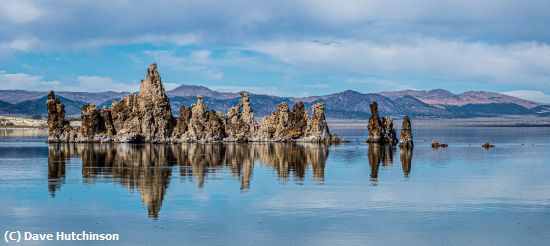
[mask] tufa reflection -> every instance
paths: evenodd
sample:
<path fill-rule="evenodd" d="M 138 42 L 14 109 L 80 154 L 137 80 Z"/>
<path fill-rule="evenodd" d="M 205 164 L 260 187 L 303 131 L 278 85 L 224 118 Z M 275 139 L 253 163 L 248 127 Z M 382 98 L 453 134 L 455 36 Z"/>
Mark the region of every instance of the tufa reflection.
<path fill-rule="evenodd" d="M 221 172 L 227 172 L 241 180 L 240 190 L 244 191 L 249 190 L 255 163 L 271 168 L 275 171 L 280 179 L 285 181 L 292 177 L 297 181 L 303 181 L 311 165 L 313 181 L 323 183 L 325 165 L 328 155 L 328 145 L 312 143 L 256 143 L 252 144 L 234 143 L 184 144 L 77 144 L 61 143 L 49 145 L 49 162 L 48 176 L 50 193 L 54 196 L 55 191 L 59 189 L 64 178 L 65 163 L 72 158 L 80 158 L 82 162 L 82 176 L 85 183 L 93 183 L 101 179 L 112 179 L 130 190 L 138 191 L 141 195 L 142 203 L 147 206 L 148 213 L 151 218 L 157 219 L 175 166 L 179 169 L 180 176 L 185 180 L 197 183 L 199 190 L 203 188 L 209 175 Z"/>
<path fill-rule="evenodd" d="M 395 150 L 394 146 L 376 143 L 368 143 L 368 158 L 370 169 L 370 179 L 374 184 L 378 180 L 379 168 L 381 164 L 388 167 L 392 166 L 393 162 L 393 153 Z M 405 177 L 408 177 L 411 169 L 412 155 L 412 147 L 400 147 L 400 159 Z"/>
<path fill-rule="evenodd" d="M 403 172 L 405 177 L 408 177 L 411 170 L 411 164 L 412 160 L 413 148 L 411 147 L 400 147 L 400 159 L 402 166 Z"/>

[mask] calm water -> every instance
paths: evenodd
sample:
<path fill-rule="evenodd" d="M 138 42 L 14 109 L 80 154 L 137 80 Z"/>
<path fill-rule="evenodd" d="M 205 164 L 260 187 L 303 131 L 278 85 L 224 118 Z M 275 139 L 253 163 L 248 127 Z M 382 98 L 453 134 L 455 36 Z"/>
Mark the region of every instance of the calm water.
<path fill-rule="evenodd" d="M 189 245 L 365 245 L 550 245 L 550 128 L 415 128 L 415 149 L 408 151 L 354 142 L 365 140 L 366 129 L 335 130 L 353 142 L 335 146 L 311 144 L 212 144 L 156 145 L 44 144 L 45 130 L 0 130 L 0 231 L 17 230 L 38 232 L 79 231 L 119 233 L 122 240 L 113 244 L 125 245 L 166 244 Z M 450 148 L 433 150 L 430 146 L 432 138 L 448 143 Z M 485 151 L 479 144 L 488 139 L 498 147 Z"/>

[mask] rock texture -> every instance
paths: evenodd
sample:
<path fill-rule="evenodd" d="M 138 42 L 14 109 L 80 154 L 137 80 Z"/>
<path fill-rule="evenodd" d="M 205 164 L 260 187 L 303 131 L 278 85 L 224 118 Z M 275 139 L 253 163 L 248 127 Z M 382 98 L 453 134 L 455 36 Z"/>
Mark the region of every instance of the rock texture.
<path fill-rule="evenodd" d="M 396 130 L 393 126 L 393 120 L 392 118 L 388 116 L 384 116 L 382 120 L 382 129 L 383 143 L 394 146 L 393 145 L 397 144 L 397 139 Z"/>
<path fill-rule="evenodd" d="M 141 81 L 140 89 L 137 95 L 132 94 L 125 97 L 120 101 L 111 105 L 111 111 L 114 128 L 117 136 L 116 140 L 125 142 L 127 141 L 166 142 L 170 139 L 173 128 L 174 122 L 168 98 L 165 93 L 156 64 L 152 64 L 148 69 L 146 78 Z"/>
<path fill-rule="evenodd" d="M 68 121 L 65 120 L 65 111 L 64 106 L 56 96 L 52 90 L 48 96 L 46 103 L 48 114 L 48 124 L 49 134 L 48 141 L 57 142 L 64 142 L 73 141 L 77 132 L 73 129 L 72 129 Z"/>
<path fill-rule="evenodd" d="M 378 104 L 375 100 L 370 106 L 371 114 L 368 125 L 368 136 L 366 140 L 367 143 L 376 143 L 385 144 L 391 146 L 395 146 L 398 142 L 396 130 L 393 125 L 393 119 L 388 116 L 384 116 L 381 121 L 378 110 Z M 404 117 L 403 125 L 400 138 L 401 142 L 400 146 L 412 146 L 412 136 L 410 118 L 407 116 Z"/>
<path fill-rule="evenodd" d="M 402 127 L 400 135 L 400 142 L 399 146 L 402 147 L 406 147 L 408 148 L 413 147 L 413 140 L 411 122 L 409 117 L 405 116 L 403 120 Z"/>
<path fill-rule="evenodd" d="M 448 147 L 448 144 L 444 143 L 441 143 L 436 140 L 432 140 L 432 144 L 431 142 L 432 148 L 437 148 L 441 147 L 444 148 Z"/>
<path fill-rule="evenodd" d="M 487 141 L 485 141 L 481 146 L 486 149 L 489 149 L 494 147 L 496 146 Z"/>
<path fill-rule="evenodd" d="M 237 105 L 229 109 L 227 116 L 225 120 L 225 129 L 227 136 L 226 141 L 247 141 L 253 137 L 258 127 L 254 119 L 254 115 L 253 110 L 250 105 L 250 100 L 247 93 L 241 93 L 241 102 Z"/>
<path fill-rule="evenodd" d="M 293 141 L 316 142 L 345 142 L 336 136 L 330 134 L 324 115 L 324 108 L 323 104 L 316 104 L 312 106 L 312 117 L 310 117 L 303 104 L 300 100 L 294 107 L 292 111 L 290 111 L 287 104 L 283 102 L 278 106 L 277 110 L 270 115 L 265 117 L 260 120 L 258 128 L 258 134 L 254 139 L 258 141 Z"/>
<path fill-rule="evenodd" d="M 366 141 L 368 143 L 381 143 L 383 142 L 382 133 L 383 128 L 382 127 L 382 123 L 379 116 L 378 109 L 378 104 L 376 101 L 371 104 L 370 105 L 371 114 L 368 125 L 368 137 Z"/>
<path fill-rule="evenodd" d="M 112 104 L 109 108 L 97 109 L 96 105 L 85 103 L 81 111 L 83 125 L 79 128 L 72 128 L 65 119 L 64 106 L 56 96 L 51 92 L 46 103 L 48 110 L 49 142 L 152 142 L 156 143 L 179 142 L 252 141 L 292 141 L 336 143 L 344 141 L 335 135 L 331 135 L 326 122 L 324 112 L 324 105 L 319 103 L 311 107 L 311 118 L 302 102 L 297 102 L 291 111 L 286 103 L 281 103 L 275 112 L 268 116 L 263 118 L 257 123 L 254 118 L 254 112 L 250 104 L 249 96 L 245 93 L 240 93 L 241 101 L 235 106 L 229 109 L 227 115 L 208 109 L 203 100 L 202 96 L 198 96 L 197 103 L 188 108 L 180 107 L 180 116 L 176 118 L 171 114 L 170 104 L 162 83 L 156 64 L 152 64 L 147 71 L 146 79 L 142 80 L 139 92 L 135 94 L 131 94 Z"/>

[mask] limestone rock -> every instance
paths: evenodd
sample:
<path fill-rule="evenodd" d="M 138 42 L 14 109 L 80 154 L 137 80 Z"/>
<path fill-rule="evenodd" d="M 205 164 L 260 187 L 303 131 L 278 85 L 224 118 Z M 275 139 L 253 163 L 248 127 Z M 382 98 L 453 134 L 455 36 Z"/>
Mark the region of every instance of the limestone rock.
<path fill-rule="evenodd" d="M 402 127 L 400 135 L 400 142 L 399 146 L 402 147 L 413 147 L 413 140 L 411 123 L 410 118 L 407 116 L 405 116 L 403 120 Z"/>
<path fill-rule="evenodd" d="M 378 109 L 378 105 L 376 101 L 374 101 L 371 105 L 370 103 L 371 114 L 368 125 L 368 137 L 366 141 L 368 143 L 380 143 L 383 141 L 382 134 L 383 129 L 382 127 L 382 123 L 379 116 Z"/>
<path fill-rule="evenodd" d="M 431 142 L 432 148 L 437 148 L 441 147 L 444 148 L 448 147 L 448 144 L 444 143 L 441 143 L 436 140 L 432 140 L 432 144 Z"/>
<path fill-rule="evenodd" d="M 485 141 L 483 145 L 482 143 L 482 147 L 486 149 L 489 149 L 494 147 L 496 146 L 487 141 Z"/>
<path fill-rule="evenodd" d="M 48 113 L 49 141 L 56 142 L 189 142 L 200 141 L 204 142 L 225 141 L 291 141 L 336 143 L 345 141 L 335 135 L 331 135 L 326 122 L 324 112 L 324 105 L 319 103 L 312 106 L 312 113 L 311 118 L 302 102 L 296 103 L 291 111 L 286 103 L 282 102 L 274 113 L 261 119 L 259 125 L 254 118 L 254 112 L 250 104 L 250 99 L 246 93 L 241 93 L 241 101 L 229 110 L 226 116 L 217 111 L 209 111 L 204 103 L 202 96 L 198 96 L 197 103 L 188 108 L 181 106 L 179 116 L 176 120 L 172 115 L 169 101 L 162 84 L 156 64 L 152 64 L 149 68 L 145 79 L 141 81 L 140 91 L 136 94 L 131 94 L 118 101 L 114 101 L 109 108 L 98 109 L 94 104 L 85 104 L 82 109 L 82 127 L 74 130 L 65 119 L 64 105 L 51 92 L 47 101 Z"/>
<path fill-rule="evenodd" d="M 93 137 L 99 130 L 99 113 L 97 110 L 95 105 L 86 103 L 83 106 L 81 113 L 82 125 L 80 129 L 80 135 L 84 137 L 89 137 L 93 138 Z"/>
<path fill-rule="evenodd" d="M 311 118 L 312 119 L 308 121 L 307 130 L 307 136 L 318 136 L 322 138 L 328 137 L 331 135 L 325 118 L 324 109 L 324 104 L 320 103 L 318 103 L 311 106 L 312 115 Z"/>
<path fill-rule="evenodd" d="M 179 117 L 177 118 L 177 122 L 173 132 L 172 134 L 172 138 L 174 139 L 178 139 L 184 137 L 186 132 L 188 131 L 188 129 L 191 117 L 191 109 L 184 106 L 183 106 L 181 107 L 180 108 Z"/>
<path fill-rule="evenodd" d="M 225 127 L 225 131 L 228 137 L 223 140 L 230 141 L 246 141 L 252 138 L 256 131 L 257 127 L 254 117 L 253 110 L 250 105 L 250 100 L 247 93 L 241 93 L 241 102 L 235 106 L 229 109 L 226 118 Z"/>
<path fill-rule="evenodd" d="M 309 118 L 308 112 L 306 111 L 303 103 L 299 100 L 294 106 L 292 111 L 288 113 L 288 122 L 286 122 L 284 126 L 280 127 L 276 133 L 278 137 L 282 138 L 286 140 L 298 139 L 304 137 L 306 132 L 304 131 L 306 130 Z"/>
<path fill-rule="evenodd" d="M 224 117 L 218 112 L 212 111 L 208 111 L 207 107 L 204 104 L 202 96 L 198 96 L 197 103 L 191 106 L 191 118 L 189 119 L 188 130 L 184 135 L 184 141 L 218 141 L 222 140 L 225 136 Z"/>
<path fill-rule="evenodd" d="M 164 142 L 171 136 L 173 125 L 173 118 L 168 97 L 166 96 L 156 64 L 152 64 L 148 69 L 146 78 L 142 80 L 138 95 L 130 95 L 122 99 L 119 104 L 113 104 L 111 107 L 112 114 L 117 113 L 117 119 L 122 127 L 118 133 L 122 136 L 129 135 L 137 141 L 141 137 L 143 141 L 150 142 Z"/>
<path fill-rule="evenodd" d="M 382 142 L 391 146 L 395 145 L 397 143 L 396 130 L 393 126 L 393 120 L 392 118 L 388 116 L 384 116 L 382 120 L 382 138 L 383 136 Z"/>
<path fill-rule="evenodd" d="M 270 115 L 260 119 L 259 126 L 259 130 L 258 137 L 260 141 L 269 141 L 273 140 L 278 141 L 285 141 L 286 139 L 281 138 L 283 132 L 286 132 L 289 124 L 290 118 L 290 114 L 288 106 L 285 102 L 278 105 L 277 110 Z"/>
<path fill-rule="evenodd" d="M 75 138 L 77 133 L 73 130 L 68 121 L 65 120 L 65 111 L 64 106 L 56 96 L 52 90 L 48 95 L 48 98 L 46 102 L 46 105 L 48 113 L 48 129 L 49 131 L 48 142 L 67 142 Z"/>

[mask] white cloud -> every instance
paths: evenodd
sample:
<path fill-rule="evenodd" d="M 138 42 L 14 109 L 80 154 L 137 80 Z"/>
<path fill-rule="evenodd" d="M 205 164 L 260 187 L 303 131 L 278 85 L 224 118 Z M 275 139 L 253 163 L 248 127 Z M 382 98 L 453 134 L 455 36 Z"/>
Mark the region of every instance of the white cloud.
<path fill-rule="evenodd" d="M 406 82 L 401 82 L 392 80 L 384 79 L 373 77 L 363 77 L 359 78 L 354 77 L 350 78 L 344 80 L 347 84 L 356 85 L 370 85 L 375 86 L 377 90 L 406 90 L 408 89 L 415 90 L 417 89 L 409 85 L 408 86 Z"/>
<path fill-rule="evenodd" d="M 153 58 L 160 66 L 167 67 L 175 71 L 179 71 L 192 72 L 199 74 L 206 79 L 211 80 L 220 80 L 224 78 L 224 74 L 222 70 L 218 69 L 215 61 L 212 61 L 211 57 L 211 52 L 207 50 L 202 50 L 191 52 L 191 54 L 187 56 L 179 56 L 175 55 L 173 51 L 159 50 L 155 50 L 153 51 L 144 51 L 144 54 L 149 56 Z"/>
<path fill-rule="evenodd" d="M 53 89 L 61 85 L 61 82 L 54 80 L 49 81 L 44 79 L 42 76 L 36 76 L 23 73 L 8 73 L 5 71 L 0 71 L 0 89 L 10 90 L 15 89 L 21 89 L 25 88 L 35 90 L 48 90 Z"/>
<path fill-rule="evenodd" d="M 16 51 L 23 51 L 27 52 L 30 51 L 37 46 L 38 42 L 39 41 L 35 38 L 17 38 L 19 39 L 15 39 L 4 45 L 4 48 L 9 50 Z"/>
<path fill-rule="evenodd" d="M 126 83 L 117 81 L 109 77 L 101 76 L 77 76 L 69 82 L 61 82 L 57 80 L 47 80 L 43 77 L 24 73 L 8 73 L 4 71 L 0 71 L 0 89 L 5 90 L 11 90 L 20 89 L 36 91 L 46 91 L 50 90 L 59 91 L 90 92 L 117 91 L 120 92 L 134 92 L 139 90 L 140 85 L 140 81 Z M 165 89 L 169 90 L 177 87 L 179 85 L 175 83 L 164 83 Z"/>
<path fill-rule="evenodd" d="M 548 103 L 550 104 L 550 95 L 546 94 L 541 91 L 533 90 L 514 90 L 516 91 L 512 91 L 502 92 L 502 94 L 504 94 L 520 98 L 537 102 Z"/>
<path fill-rule="evenodd" d="M 44 13 L 41 9 L 26 1 L 15 1 L 5 0 L 0 3 L 0 16 L 9 21 L 18 24 L 34 21 L 42 17 Z"/>
<path fill-rule="evenodd" d="M 155 44 L 153 45 L 172 44 L 182 46 L 194 44 L 200 41 L 199 37 L 195 35 L 186 33 L 178 33 L 176 34 L 142 34 L 138 36 L 134 36 L 122 38 L 94 38 L 71 44 L 70 47 L 78 49 L 87 48 L 98 48 L 106 46 L 118 45 L 139 44 Z"/>
<path fill-rule="evenodd" d="M 139 90 L 140 82 L 130 83 L 124 83 L 118 82 L 113 79 L 109 77 L 99 76 L 77 76 L 76 80 L 78 84 L 74 85 L 67 85 L 62 87 L 62 89 L 57 89 L 60 90 L 90 92 L 115 91 L 134 92 Z"/>
<path fill-rule="evenodd" d="M 254 44 L 250 44 L 250 49 L 275 57 L 286 63 L 294 66 L 301 71 L 342 73 L 347 74 L 353 73 L 366 75 L 379 74 L 397 77 L 401 76 L 412 77 L 432 77 L 453 79 L 459 81 L 471 81 L 478 84 L 480 80 L 488 83 L 514 85 L 521 81 L 524 86 L 541 87 L 550 79 L 550 45 L 535 43 L 522 43 L 503 45 L 491 45 L 477 42 L 473 43 L 432 39 L 417 39 L 403 43 L 397 42 L 381 44 L 369 42 L 346 40 L 327 43 L 299 41 L 274 41 Z"/>

